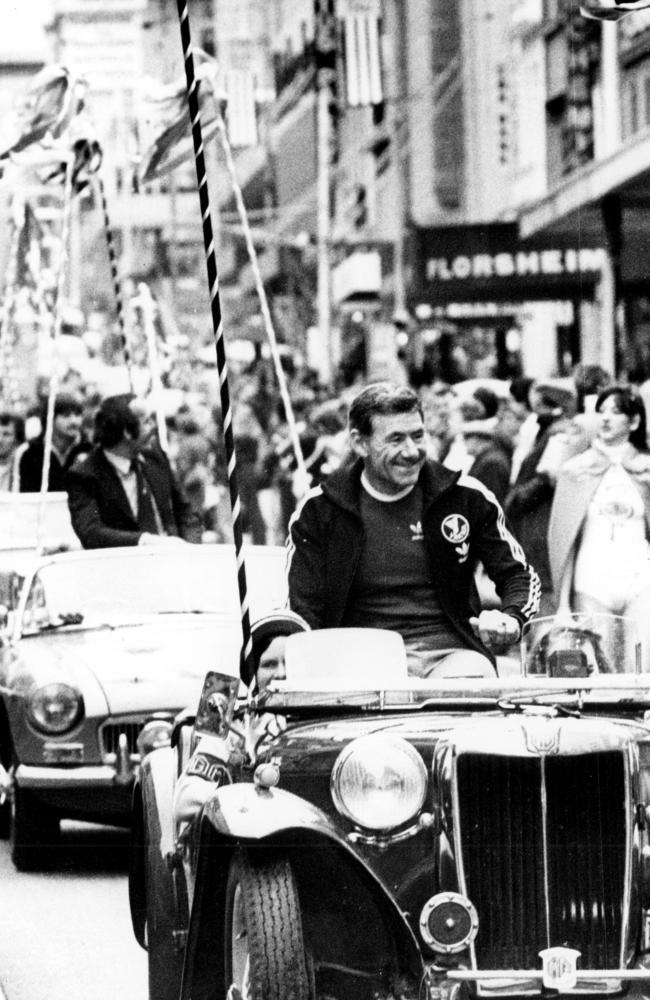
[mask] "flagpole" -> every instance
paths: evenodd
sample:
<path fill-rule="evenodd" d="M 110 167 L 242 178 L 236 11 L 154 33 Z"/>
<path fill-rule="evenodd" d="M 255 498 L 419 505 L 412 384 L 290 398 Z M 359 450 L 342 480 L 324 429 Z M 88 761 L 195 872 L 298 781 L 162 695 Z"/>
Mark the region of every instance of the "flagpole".
<path fill-rule="evenodd" d="M 334 10 L 334 0 L 314 0 L 316 72 L 317 179 L 317 319 L 324 360 L 323 369 L 324 381 L 329 384 L 332 380 L 333 370 L 331 319 L 330 206 L 330 102 L 336 54 L 336 20 Z"/>
<path fill-rule="evenodd" d="M 130 392 L 134 392 L 130 352 L 127 339 L 121 283 L 118 272 L 117 261 L 112 229 L 108 210 L 108 206 L 103 178 L 98 173 L 97 183 L 102 209 L 104 228 L 114 292 L 117 319 L 119 327 L 122 350 L 128 376 Z"/>
<path fill-rule="evenodd" d="M 243 649 L 240 670 L 242 680 L 248 685 L 254 677 L 254 670 L 245 563 L 243 552 L 243 536 L 241 518 L 241 506 L 238 487 L 235 450 L 227 366 L 219 290 L 219 281 L 210 210 L 210 204 L 198 99 L 198 87 L 195 71 L 187 0 L 177 0 L 181 39 L 198 187 L 212 319 L 215 342 L 230 496 L 235 547 L 243 642 Z"/>
<path fill-rule="evenodd" d="M 273 362 L 284 407 L 289 432 L 296 460 L 299 479 L 298 483 L 301 493 L 306 492 L 310 479 L 306 468 L 294 412 L 289 393 L 285 373 L 282 367 L 278 344 L 259 265 L 258 256 L 253 240 L 250 226 L 241 188 L 238 182 L 231 147 L 224 120 L 217 107 L 217 128 L 224 153 L 234 195 L 241 221 L 246 244 Z"/>
<path fill-rule="evenodd" d="M 44 540 L 44 521 L 48 489 L 53 431 L 54 411 L 59 379 L 57 350 L 62 323 L 62 305 L 66 270 L 68 242 L 70 233 L 74 155 L 69 153 L 66 162 L 59 258 L 57 264 L 57 277 L 50 338 L 52 347 L 52 370 L 50 376 L 47 412 L 44 433 L 44 446 L 37 531 L 37 555 L 42 555 Z"/>

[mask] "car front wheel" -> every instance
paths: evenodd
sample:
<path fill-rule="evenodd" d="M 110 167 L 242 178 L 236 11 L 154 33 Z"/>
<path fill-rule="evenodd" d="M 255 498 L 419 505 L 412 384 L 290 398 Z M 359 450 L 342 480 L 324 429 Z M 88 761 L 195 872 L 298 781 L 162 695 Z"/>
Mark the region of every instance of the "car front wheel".
<path fill-rule="evenodd" d="M 312 1000 L 314 990 L 304 943 L 300 907 L 295 879 L 289 861 L 283 858 L 256 858 L 242 850 L 235 855 L 229 874 L 226 897 L 225 967 L 227 988 L 226 1000 Z"/>
<path fill-rule="evenodd" d="M 18 784 L 14 783 L 11 804 L 10 843 L 12 860 L 19 871 L 29 871 L 45 867 L 51 858 L 51 849 L 59 841 L 59 819 L 53 812 L 43 805 L 28 791 L 21 788 Z"/>

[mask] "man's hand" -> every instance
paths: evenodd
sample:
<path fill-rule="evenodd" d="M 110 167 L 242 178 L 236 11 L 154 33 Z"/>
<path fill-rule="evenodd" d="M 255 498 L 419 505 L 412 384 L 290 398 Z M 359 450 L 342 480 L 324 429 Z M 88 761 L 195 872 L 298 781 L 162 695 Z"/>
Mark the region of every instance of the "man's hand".
<path fill-rule="evenodd" d="M 186 545 L 185 540 L 177 536 L 165 535 L 161 535 L 143 532 L 138 541 L 138 545 L 142 545 L 163 547 L 172 545 Z"/>
<path fill-rule="evenodd" d="M 500 651 L 507 648 L 520 638 L 520 625 L 517 619 L 496 609 L 483 610 L 478 617 L 470 618 L 470 624 L 474 632 L 483 643 L 495 651 Z"/>

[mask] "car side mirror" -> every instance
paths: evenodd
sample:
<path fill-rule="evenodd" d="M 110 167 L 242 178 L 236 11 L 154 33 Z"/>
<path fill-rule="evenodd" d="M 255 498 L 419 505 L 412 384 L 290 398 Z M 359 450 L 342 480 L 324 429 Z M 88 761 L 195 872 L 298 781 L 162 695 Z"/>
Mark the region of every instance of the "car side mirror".
<path fill-rule="evenodd" d="M 229 731 L 240 684 L 239 678 L 210 671 L 206 675 L 197 711 L 194 729 L 196 733 L 210 734 L 225 737 Z"/>

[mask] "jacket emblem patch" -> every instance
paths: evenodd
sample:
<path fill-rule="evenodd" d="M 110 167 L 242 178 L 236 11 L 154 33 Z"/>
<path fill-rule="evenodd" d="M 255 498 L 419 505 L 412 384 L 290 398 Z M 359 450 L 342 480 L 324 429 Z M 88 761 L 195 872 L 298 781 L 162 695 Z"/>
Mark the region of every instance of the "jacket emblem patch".
<path fill-rule="evenodd" d="M 462 514 L 450 514 L 442 520 L 441 529 L 442 535 L 446 540 L 454 545 L 459 545 L 467 540 L 470 533 L 470 528 L 468 520 Z"/>
<path fill-rule="evenodd" d="M 416 541 L 422 541 L 424 537 L 421 520 L 409 525 L 411 532 L 411 540 L 415 542 Z"/>
<path fill-rule="evenodd" d="M 464 542 L 454 548 L 458 555 L 458 562 L 463 563 L 467 560 L 469 553 L 469 542 Z"/>

